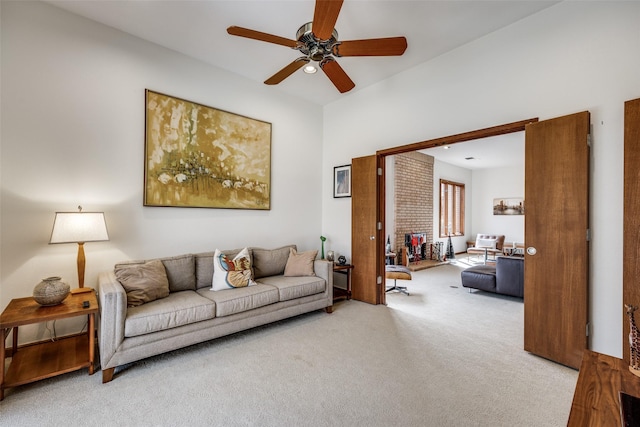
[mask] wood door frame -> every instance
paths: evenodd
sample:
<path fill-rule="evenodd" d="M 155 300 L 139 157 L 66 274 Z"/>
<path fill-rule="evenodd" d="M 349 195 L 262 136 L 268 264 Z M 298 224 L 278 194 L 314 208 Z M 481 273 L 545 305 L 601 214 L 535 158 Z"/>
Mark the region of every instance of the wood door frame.
<path fill-rule="evenodd" d="M 381 225 L 378 231 L 376 250 L 376 261 L 378 277 L 381 277 L 381 282 L 378 288 L 379 300 L 381 304 L 386 304 L 385 291 L 385 280 L 381 273 L 385 271 L 384 263 L 385 261 L 384 253 L 385 219 L 385 197 L 386 193 L 385 184 L 385 160 L 387 156 L 394 155 L 463 142 L 524 131 L 527 124 L 538 122 L 538 117 L 528 119 L 448 136 L 423 141 L 387 149 L 380 150 L 376 152 L 376 161 L 379 172 L 378 175 L 378 220 Z"/>

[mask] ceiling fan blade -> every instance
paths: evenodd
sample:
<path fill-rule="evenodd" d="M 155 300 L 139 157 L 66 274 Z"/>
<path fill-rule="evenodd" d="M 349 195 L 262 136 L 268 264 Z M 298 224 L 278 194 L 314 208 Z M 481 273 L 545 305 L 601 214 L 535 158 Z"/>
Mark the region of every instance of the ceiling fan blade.
<path fill-rule="evenodd" d="M 355 84 L 349 77 L 339 64 L 335 60 L 331 59 L 324 59 L 320 64 L 321 68 L 327 76 L 332 82 L 339 91 L 339 92 L 344 93 L 349 91 L 355 87 Z"/>
<path fill-rule="evenodd" d="M 333 47 L 332 53 L 338 57 L 351 56 L 399 56 L 403 54 L 407 47 L 407 42 L 405 37 L 392 37 L 390 38 L 384 38 L 344 41 L 343 41 Z"/>
<path fill-rule="evenodd" d="M 278 36 L 273 35 L 241 27 L 233 26 L 227 28 L 227 32 L 232 35 L 253 39 L 257 40 L 281 45 L 293 48 L 296 48 L 297 44 L 297 41 Z"/>
<path fill-rule="evenodd" d="M 295 60 L 286 66 L 268 79 L 264 83 L 268 85 L 274 85 L 278 84 L 288 77 L 300 68 L 307 64 L 310 60 L 306 57 L 302 57 Z"/>
<path fill-rule="evenodd" d="M 312 32 L 319 40 L 328 40 L 331 38 L 343 1 L 344 0 L 316 0 L 313 20 L 312 25 Z"/>

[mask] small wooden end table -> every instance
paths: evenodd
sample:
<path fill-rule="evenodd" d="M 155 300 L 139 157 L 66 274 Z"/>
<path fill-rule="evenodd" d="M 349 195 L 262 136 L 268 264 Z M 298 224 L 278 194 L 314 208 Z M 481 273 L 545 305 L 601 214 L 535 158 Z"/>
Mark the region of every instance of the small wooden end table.
<path fill-rule="evenodd" d="M 98 304 L 95 292 L 78 294 L 71 294 L 60 304 L 53 306 L 41 306 L 31 297 L 13 299 L 0 316 L 0 330 L 2 334 L 2 344 L 0 348 L 0 400 L 4 400 L 4 389 L 14 387 L 87 367 L 90 375 L 94 373 L 95 339 L 95 316 L 98 311 Z M 20 326 L 73 317 L 87 315 L 87 332 L 59 338 L 55 341 L 45 341 L 18 346 L 18 330 Z M 6 338 L 13 329 L 11 362 L 5 372 L 5 358 L 9 356 L 6 350 Z M 83 307 L 84 301 L 88 301 L 88 307 Z"/>
<path fill-rule="evenodd" d="M 618 358 L 591 351 L 585 349 L 578 377 L 576 387 L 567 425 L 569 427 L 598 426 L 612 426 L 631 425 L 626 423 L 622 423 L 621 414 L 620 392 L 640 397 L 640 378 L 629 372 L 629 364 Z"/>
<path fill-rule="evenodd" d="M 351 300 L 351 270 L 355 267 L 350 264 L 334 264 L 333 271 L 337 273 L 345 274 L 347 277 L 347 286 L 346 290 L 338 287 L 334 287 L 334 301 L 340 299 L 344 299 Z"/>

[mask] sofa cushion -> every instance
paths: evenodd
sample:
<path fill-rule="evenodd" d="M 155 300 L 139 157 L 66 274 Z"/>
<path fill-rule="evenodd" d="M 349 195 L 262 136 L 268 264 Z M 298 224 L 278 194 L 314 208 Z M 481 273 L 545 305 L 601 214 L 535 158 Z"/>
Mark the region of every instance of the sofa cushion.
<path fill-rule="evenodd" d="M 125 337 L 131 337 L 173 328 L 209 319 L 215 318 L 215 302 L 200 295 L 193 291 L 173 292 L 166 298 L 128 309 L 125 321 Z"/>
<path fill-rule="evenodd" d="M 317 255 L 317 250 L 308 251 L 300 253 L 297 253 L 296 249 L 290 248 L 289 256 L 284 271 L 284 276 L 315 276 L 314 267 L 314 261 Z"/>
<path fill-rule="evenodd" d="M 213 275 L 214 269 L 213 260 L 214 252 L 208 252 L 204 253 L 194 254 L 195 260 L 195 267 L 196 289 L 206 288 L 210 288 L 212 284 Z"/>
<path fill-rule="evenodd" d="M 279 293 L 279 301 L 285 301 L 299 298 L 324 292 L 326 289 L 326 282 L 324 279 L 315 276 L 311 277 L 297 276 L 299 277 L 286 277 L 281 275 L 261 278 L 258 283 L 267 284 L 276 287 Z"/>
<path fill-rule="evenodd" d="M 461 272 L 461 280 L 463 287 L 472 288 L 490 292 L 496 292 L 496 269 L 494 266 L 484 265 L 479 266 L 474 266 L 466 269 Z"/>
<path fill-rule="evenodd" d="M 161 260 L 164 265 L 169 282 L 169 286 L 170 292 L 177 292 L 185 290 L 196 290 L 195 267 L 194 255 L 189 254 L 187 255 L 178 256 L 167 258 L 162 258 Z"/>
<path fill-rule="evenodd" d="M 295 245 L 289 245 L 274 249 L 252 248 L 252 264 L 254 272 L 254 279 L 258 279 L 262 277 L 267 277 L 271 276 L 282 275 L 285 269 L 290 252 L 290 248 L 297 249 Z"/>
<path fill-rule="evenodd" d="M 214 291 L 202 289 L 197 293 L 215 302 L 216 306 L 216 317 L 222 317 L 250 310 L 278 302 L 279 294 L 278 289 L 273 286 L 262 284 L 257 284 L 253 286 L 225 290 L 219 291 Z"/>
<path fill-rule="evenodd" d="M 255 284 L 252 278 L 252 274 L 250 257 L 248 249 L 245 248 L 233 258 L 224 254 L 220 250 L 216 249 L 213 259 L 214 271 L 211 290 L 216 291 L 251 286 Z"/>

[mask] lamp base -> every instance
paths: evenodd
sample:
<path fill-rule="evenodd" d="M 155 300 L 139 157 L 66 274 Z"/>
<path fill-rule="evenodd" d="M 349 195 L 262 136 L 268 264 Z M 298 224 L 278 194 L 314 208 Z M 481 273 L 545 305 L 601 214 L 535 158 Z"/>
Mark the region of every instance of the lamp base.
<path fill-rule="evenodd" d="M 73 294 L 78 294 L 90 292 L 92 292 L 95 290 L 92 288 L 87 287 L 83 287 L 81 288 L 76 288 L 71 290 L 70 293 Z"/>

